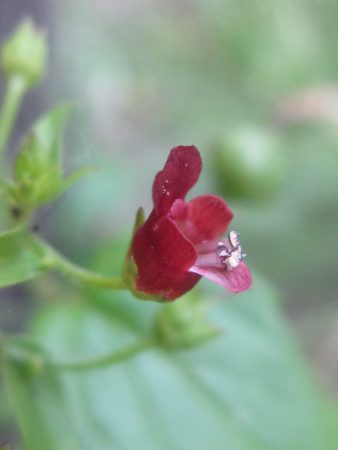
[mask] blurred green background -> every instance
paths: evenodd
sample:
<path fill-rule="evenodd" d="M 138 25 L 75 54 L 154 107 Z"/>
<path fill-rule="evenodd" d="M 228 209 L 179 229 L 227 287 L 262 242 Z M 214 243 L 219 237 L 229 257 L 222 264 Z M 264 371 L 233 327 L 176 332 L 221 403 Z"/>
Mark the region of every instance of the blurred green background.
<path fill-rule="evenodd" d="M 334 0 L 172 0 L 84 0 L 34 1 L 2 0 L 0 6 L 0 33 L 3 40 L 24 17 L 32 16 L 40 26 L 48 30 L 50 47 L 49 74 L 41 87 L 27 96 L 11 144 L 13 155 L 18 140 L 39 114 L 61 100 L 74 99 L 80 104 L 70 123 L 65 140 L 67 170 L 93 164 L 99 170 L 79 182 L 69 193 L 40 212 L 38 221 L 41 232 L 65 254 L 84 265 L 100 267 L 106 274 L 116 272 L 136 209 L 141 205 L 149 212 L 152 177 L 163 164 L 171 147 L 181 144 L 198 146 L 206 167 L 194 194 L 210 192 L 223 196 L 235 214 L 234 228 L 240 231 L 249 266 L 256 271 L 254 293 L 232 297 L 202 281 L 206 296 L 228 299 L 214 308 L 228 334 L 203 353 L 203 348 L 177 356 L 179 363 L 169 364 L 176 355 L 146 356 L 143 362 L 128 363 L 128 383 L 120 369 L 111 375 L 103 373 L 98 379 L 79 375 L 80 387 L 73 377 L 64 381 L 71 400 L 69 408 L 78 435 L 87 433 L 91 426 L 96 430 L 81 443 L 69 437 L 52 398 L 46 392 L 44 408 L 56 409 L 50 417 L 62 438 L 52 449 L 188 449 L 337 449 L 338 444 L 329 430 L 338 428 L 335 407 L 338 391 L 338 63 L 338 3 Z M 89 312 L 76 306 L 79 293 L 51 276 L 0 293 L 0 327 L 5 332 L 29 330 L 56 353 L 81 352 L 82 348 L 109 350 L 108 340 L 120 339 L 120 335 Z M 16 440 L 17 431 L 3 393 L 0 408 L 0 438 Z M 139 304 L 128 297 L 126 316 L 149 316 L 158 305 Z M 196 438 L 175 425 L 175 413 L 179 422 L 192 413 L 192 424 L 204 423 Z M 97 293 L 102 307 L 112 311 L 113 320 L 120 314 L 112 307 L 108 294 Z M 225 365 L 215 368 L 215 380 L 207 367 L 220 357 Z M 142 392 L 130 393 L 129 388 L 139 383 L 138 370 L 142 372 Z M 135 429 L 129 441 L 121 431 L 128 422 Z M 170 389 L 179 392 L 177 408 L 171 406 Z M 212 394 L 200 394 L 206 386 L 221 386 Z M 168 374 L 180 378 L 171 389 Z M 195 373 L 204 379 L 204 387 L 198 388 Z M 223 399 L 221 389 L 223 381 L 229 389 Z M 331 400 L 323 414 L 317 404 L 326 403 Z M 106 393 L 117 386 L 118 398 Z M 87 415 L 83 412 L 88 405 L 95 404 Z M 152 385 L 152 378 L 161 379 L 163 383 Z M 112 405 L 116 400 L 120 416 Z M 66 305 L 57 306 L 59 297 Z M 108 429 L 113 422 L 118 430 Z M 118 241 L 121 251 L 114 251 Z M 133 395 L 139 398 L 136 408 Z"/>

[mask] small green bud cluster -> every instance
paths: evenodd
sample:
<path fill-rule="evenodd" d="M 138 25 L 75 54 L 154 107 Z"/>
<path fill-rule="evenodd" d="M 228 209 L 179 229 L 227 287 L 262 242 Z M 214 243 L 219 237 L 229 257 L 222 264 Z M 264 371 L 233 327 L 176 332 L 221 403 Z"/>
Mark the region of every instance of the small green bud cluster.
<path fill-rule="evenodd" d="M 206 342 L 215 337 L 221 334 L 221 330 L 210 324 L 207 317 L 207 304 L 204 299 L 200 299 L 197 294 L 188 293 L 177 302 L 168 303 L 162 306 L 155 320 L 154 331 L 158 340 L 163 346 L 171 349 L 192 347 L 199 344 Z"/>
<path fill-rule="evenodd" d="M 83 173 L 78 171 L 65 179 L 63 175 L 62 162 L 61 141 L 61 137 L 63 129 L 72 109 L 71 105 L 62 105 L 53 109 L 39 120 L 25 139 L 17 156 L 14 167 L 14 178 L 13 182 L 9 184 L 9 190 L 13 205 L 23 209 L 23 210 L 38 207 L 43 204 L 48 203 L 65 190 Z"/>
<path fill-rule="evenodd" d="M 68 177 L 64 177 L 62 165 L 62 158 L 61 139 L 64 128 L 72 109 L 71 105 L 61 105 L 48 112 L 38 120 L 22 143 L 14 164 L 12 180 L 3 182 L 2 190 L 7 197 L 13 218 L 23 220 L 27 218 L 34 209 L 53 200 L 57 196 L 61 194 L 83 174 L 89 171 L 88 169 L 75 172 Z M 46 36 L 34 26 L 31 20 L 26 20 L 19 26 L 4 44 L 1 55 L 1 61 L 7 84 L 7 91 L 2 112 L 0 118 L 0 154 L 7 143 L 23 97 L 27 90 L 36 86 L 41 81 L 46 69 L 47 49 Z"/>

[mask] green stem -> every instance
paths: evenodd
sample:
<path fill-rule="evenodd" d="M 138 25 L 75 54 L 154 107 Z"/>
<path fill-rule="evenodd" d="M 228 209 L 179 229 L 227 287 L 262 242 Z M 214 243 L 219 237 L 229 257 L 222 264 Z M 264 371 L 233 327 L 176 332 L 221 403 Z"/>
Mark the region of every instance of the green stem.
<path fill-rule="evenodd" d="M 52 361 L 40 353 L 35 355 L 28 350 L 19 346 L 8 343 L 8 345 L 4 346 L 3 357 L 22 364 L 27 364 L 37 372 L 39 372 L 45 368 L 49 368 L 61 371 L 81 371 L 97 369 L 108 367 L 111 365 L 119 363 L 134 356 L 135 355 L 157 345 L 153 338 L 149 337 L 141 340 L 128 347 L 99 357 L 89 358 L 72 361 Z"/>
<path fill-rule="evenodd" d="M 98 287 L 116 290 L 128 289 L 124 281 L 121 277 L 112 277 L 112 278 L 103 276 L 97 273 L 83 268 L 71 262 L 52 247 L 42 240 L 34 236 L 31 236 L 31 243 L 36 251 L 42 256 L 43 262 L 45 268 L 56 269 L 66 276 L 85 284 Z"/>
<path fill-rule="evenodd" d="M 130 358 L 135 355 L 145 350 L 155 346 L 155 342 L 152 338 L 148 338 L 140 341 L 126 348 L 103 356 L 90 359 L 84 359 L 77 361 L 59 362 L 55 361 L 50 363 L 52 367 L 58 370 L 65 371 L 79 371 L 103 368 L 123 361 Z"/>
<path fill-rule="evenodd" d="M 11 360 L 21 364 L 28 365 L 36 372 L 39 372 L 45 368 L 49 368 L 62 371 L 79 372 L 85 370 L 101 369 L 102 368 L 117 364 L 156 345 L 154 338 L 149 337 L 142 339 L 128 347 L 98 357 L 85 359 L 64 361 L 53 361 L 40 352 L 35 354 L 28 349 L 16 344 L 8 342 L 7 345 L 1 346 L 3 354 L 0 362 L 2 363 L 5 358 L 9 358 Z"/>
<path fill-rule="evenodd" d="M 8 79 L 7 83 L 5 96 L 1 110 L 0 117 L 0 154 L 2 153 L 8 141 L 9 136 L 12 130 L 13 125 L 18 113 L 21 102 L 27 88 L 25 81 L 22 77 L 18 76 L 12 76 Z"/>

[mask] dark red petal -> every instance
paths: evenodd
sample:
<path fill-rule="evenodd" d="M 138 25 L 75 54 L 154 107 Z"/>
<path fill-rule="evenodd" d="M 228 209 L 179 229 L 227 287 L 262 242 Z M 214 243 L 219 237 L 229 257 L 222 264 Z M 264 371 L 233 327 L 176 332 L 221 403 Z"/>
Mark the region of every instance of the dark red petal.
<path fill-rule="evenodd" d="M 189 272 L 190 267 L 196 262 L 197 254 L 192 244 L 184 238 L 173 222 L 165 216 L 157 222 L 155 213 L 152 213 L 148 220 L 144 223 L 136 233 L 134 239 L 132 246 L 132 254 L 138 269 L 138 274 L 136 280 L 136 285 L 137 289 L 146 293 L 162 296 L 164 300 L 168 300 L 176 298 L 182 295 L 193 287 L 201 277 Z"/>
<path fill-rule="evenodd" d="M 187 240 L 184 237 L 174 223 L 168 217 L 163 217 L 152 227 L 153 243 L 155 252 L 164 265 L 168 266 L 180 271 L 188 271 L 195 262 L 197 258 L 197 253 L 193 245 Z"/>
<path fill-rule="evenodd" d="M 167 214 L 174 201 L 179 198 L 184 199 L 187 193 L 194 185 L 198 180 L 202 167 L 202 163 L 200 155 L 195 146 L 179 146 L 171 150 L 171 151 L 163 170 L 156 175 L 153 187 L 153 196 L 154 208 L 159 216 Z"/>
<path fill-rule="evenodd" d="M 180 297 L 193 288 L 201 278 L 199 275 L 189 272 L 181 273 L 183 272 L 167 271 L 164 272 L 156 268 L 149 278 L 149 273 L 138 276 L 136 280 L 136 286 L 137 290 L 152 296 L 159 296 L 164 301 L 170 301 Z"/>
<path fill-rule="evenodd" d="M 197 197 L 186 203 L 181 200 L 176 200 L 171 209 L 170 215 L 184 235 L 187 238 L 196 246 L 203 243 L 216 240 L 225 233 L 233 217 L 233 213 L 223 199 L 217 196 L 209 194 Z"/>
<path fill-rule="evenodd" d="M 193 272 L 203 276 L 235 293 L 240 292 L 246 290 L 250 288 L 252 283 L 251 273 L 247 266 L 244 262 L 241 262 L 236 268 L 230 271 L 225 270 L 225 268 L 209 267 L 199 267 L 195 266 L 190 269 L 192 273 Z"/>

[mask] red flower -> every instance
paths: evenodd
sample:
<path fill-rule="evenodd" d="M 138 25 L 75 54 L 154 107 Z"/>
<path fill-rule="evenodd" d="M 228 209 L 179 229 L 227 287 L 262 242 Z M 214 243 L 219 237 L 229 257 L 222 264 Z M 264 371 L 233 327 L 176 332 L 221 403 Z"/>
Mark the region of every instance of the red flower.
<path fill-rule="evenodd" d="M 164 167 L 156 176 L 153 187 L 153 198 L 154 208 L 147 220 L 139 227 L 134 236 L 129 257 L 134 259 L 137 269 L 135 284 L 136 290 L 164 301 L 173 300 L 192 289 L 202 275 L 235 293 L 249 288 L 251 284 L 250 271 L 242 260 L 244 256 L 239 241 L 239 234 L 232 231 L 226 239 L 220 242 L 220 237 L 224 234 L 233 218 L 233 214 L 223 199 L 217 196 L 206 194 L 185 202 L 185 196 L 198 180 L 202 167 L 201 155 L 194 146 L 181 146 L 173 148 Z"/>

